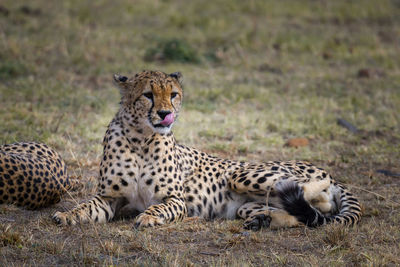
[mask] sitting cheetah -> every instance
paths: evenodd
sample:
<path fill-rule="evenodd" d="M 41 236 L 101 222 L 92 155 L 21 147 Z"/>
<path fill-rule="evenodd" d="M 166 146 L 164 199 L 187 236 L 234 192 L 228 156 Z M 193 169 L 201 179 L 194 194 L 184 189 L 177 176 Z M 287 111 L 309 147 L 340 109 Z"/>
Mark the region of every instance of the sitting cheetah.
<path fill-rule="evenodd" d="M 109 125 L 103 141 L 104 151 L 100 167 L 98 193 L 94 198 L 66 212 L 57 212 L 53 217 L 57 224 L 74 224 L 78 222 L 106 222 L 117 216 L 140 213 L 135 219 L 135 227 L 147 227 L 179 221 L 188 216 L 196 216 L 209 220 L 216 218 L 234 219 L 238 217 L 244 219 L 244 228 L 255 230 L 269 226 L 274 228 L 304 225 L 313 227 L 333 222 L 345 225 L 352 225 L 360 220 L 361 212 L 358 200 L 344 187 L 333 180 L 329 174 L 307 162 L 300 161 L 253 163 L 240 162 L 214 157 L 196 149 L 177 144 L 171 130 L 173 124 L 178 117 L 181 106 L 183 94 L 180 73 L 167 74 L 156 71 L 144 71 L 129 79 L 124 76 L 114 75 L 114 80 L 120 89 L 122 97 L 119 110 Z"/>
<path fill-rule="evenodd" d="M 59 202 L 60 196 L 75 185 L 76 181 L 68 177 L 66 171 L 66 165 L 57 152 L 50 148 L 44 144 L 31 142 L 27 143 L 23 142 L 0 146 L 0 204 L 10 203 L 25 207 L 29 209 L 35 209 L 43 207 Z"/>

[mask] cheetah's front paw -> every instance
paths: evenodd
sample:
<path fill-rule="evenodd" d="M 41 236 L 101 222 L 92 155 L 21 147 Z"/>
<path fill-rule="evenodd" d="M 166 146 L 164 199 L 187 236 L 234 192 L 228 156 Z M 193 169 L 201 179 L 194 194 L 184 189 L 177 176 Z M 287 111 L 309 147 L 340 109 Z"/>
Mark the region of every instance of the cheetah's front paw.
<path fill-rule="evenodd" d="M 72 218 L 70 216 L 67 212 L 56 212 L 53 216 L 52 218 L 55 223 L 59 225 L 75 225 L 76 223 L 76 221 Z"/>
<path fill-rule="evenodd" d="M 260 214 L 253 216 L 245 220 L 244 224 L 244 228 L 247 229 L 254 231 L 257 231 L 261 229 L 261 228 L 265 228 L 269 227 L 271 222 L 271 218 L 269 215 L 263 214 Z"/>
<path fill-rule="evenodd" d="M 135 228 L 151 227 L 164 224 L 164 219 L 156 216 L 143 213 L 142 212 L 135 220 Z"/>

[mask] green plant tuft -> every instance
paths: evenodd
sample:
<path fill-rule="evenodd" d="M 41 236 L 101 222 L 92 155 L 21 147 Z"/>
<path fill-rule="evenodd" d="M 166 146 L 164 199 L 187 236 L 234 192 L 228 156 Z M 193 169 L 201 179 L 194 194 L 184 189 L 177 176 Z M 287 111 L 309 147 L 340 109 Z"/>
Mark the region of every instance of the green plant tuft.
<path fill-rule="evenodd" d="M 170 62 L 191 63 L 200 63 L 200 58 L 197 52 L 187 41 L 178 39 L 169 39 L 158 42 L 156 46 L 148 49 L 145 54 L 144 59 L 147 61 L 161 61 Z"/>
<path fill-rule="evenodd" d="M 27 67 L 23 64 L 17 61 L 11 61 L 5 60 L 7 61 L 0 62 L 0 78 L 3 79 L 8 79 L 16 77 L 27 73 Z"/>

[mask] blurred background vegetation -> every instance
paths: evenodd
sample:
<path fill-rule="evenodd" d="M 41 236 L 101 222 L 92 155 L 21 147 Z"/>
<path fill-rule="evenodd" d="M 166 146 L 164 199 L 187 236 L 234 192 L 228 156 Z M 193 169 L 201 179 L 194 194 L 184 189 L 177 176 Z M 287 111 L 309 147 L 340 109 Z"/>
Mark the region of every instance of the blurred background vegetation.
<path fill-rule="evenodd" d="M 334 172 L 340 181 L 351 183 L 365 189 L 374 190 L 394 201 L 398 201 L 398 182 L 395 178 L 376 173 L 377 168 L 399 172 L 400 141 L 400 2 L 396 0 L 310 0 L 256 1 L 222 0 L 210 1 L 156 0 L 80 1 L 76 0 L 54 1 L 41 0 L 29 1 L 2 0 L 0 6 L 0 144 L 32 140 L 46 142 L 60 151 L 70 167 L 70 172 L 84 177 L 95 176 L 101 153 L 101 140 L 108 124 L 118 109 L 119 93 L 112 83 L 112 73 L 131 75 L 144 69 L 154 69 L 169 72 L 182 71 L 184 79 L 184 106 L 174 132 L 180 142 L 222 156 L 245 160 L 308 159 Z M 389 255 L 396 255 L 399 248 L 375 247 L 371 244 L 365 251 L 367 257 L 360 259 L 367 263 L 396 263 Z M 364 197 L 367 217 L 391 214 L 386 202 L 376 203 L 374 198 Z M 309 145 L 297 149 L 284 144 L 293 137 L 307 138 Z M 337 124 L 338 117 L 344 119 L 359 128 L 358 133 L 352 133 Z M 388 224 L 399 223 L 399 216 L 392 216 Z M 393 231 L 390 235 L 399 237 L 399 232 Z"/>

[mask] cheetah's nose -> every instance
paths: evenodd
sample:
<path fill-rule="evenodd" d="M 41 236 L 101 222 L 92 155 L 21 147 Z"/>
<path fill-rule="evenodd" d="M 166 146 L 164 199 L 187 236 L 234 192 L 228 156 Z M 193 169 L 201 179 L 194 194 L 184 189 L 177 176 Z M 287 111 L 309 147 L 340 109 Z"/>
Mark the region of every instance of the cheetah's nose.
<path fill-rule="evenodd" d="M 170 114 L 171 112 L 172 111 L 163 110 L 159 110 L 161 111 L 157 111 L 157 113 L 160 117 L 163 121 L 164 120 L 166 116 Z"/>
<path fill-rule="evenodd" d="M 162 125 L 166 127 L 170 125 L 174 122 L 174 113 L 173 113 L 169 111 L 159 111 L 157 112 L 160 117 L 160 118 L 164 119 L 159 123 Z"/>

